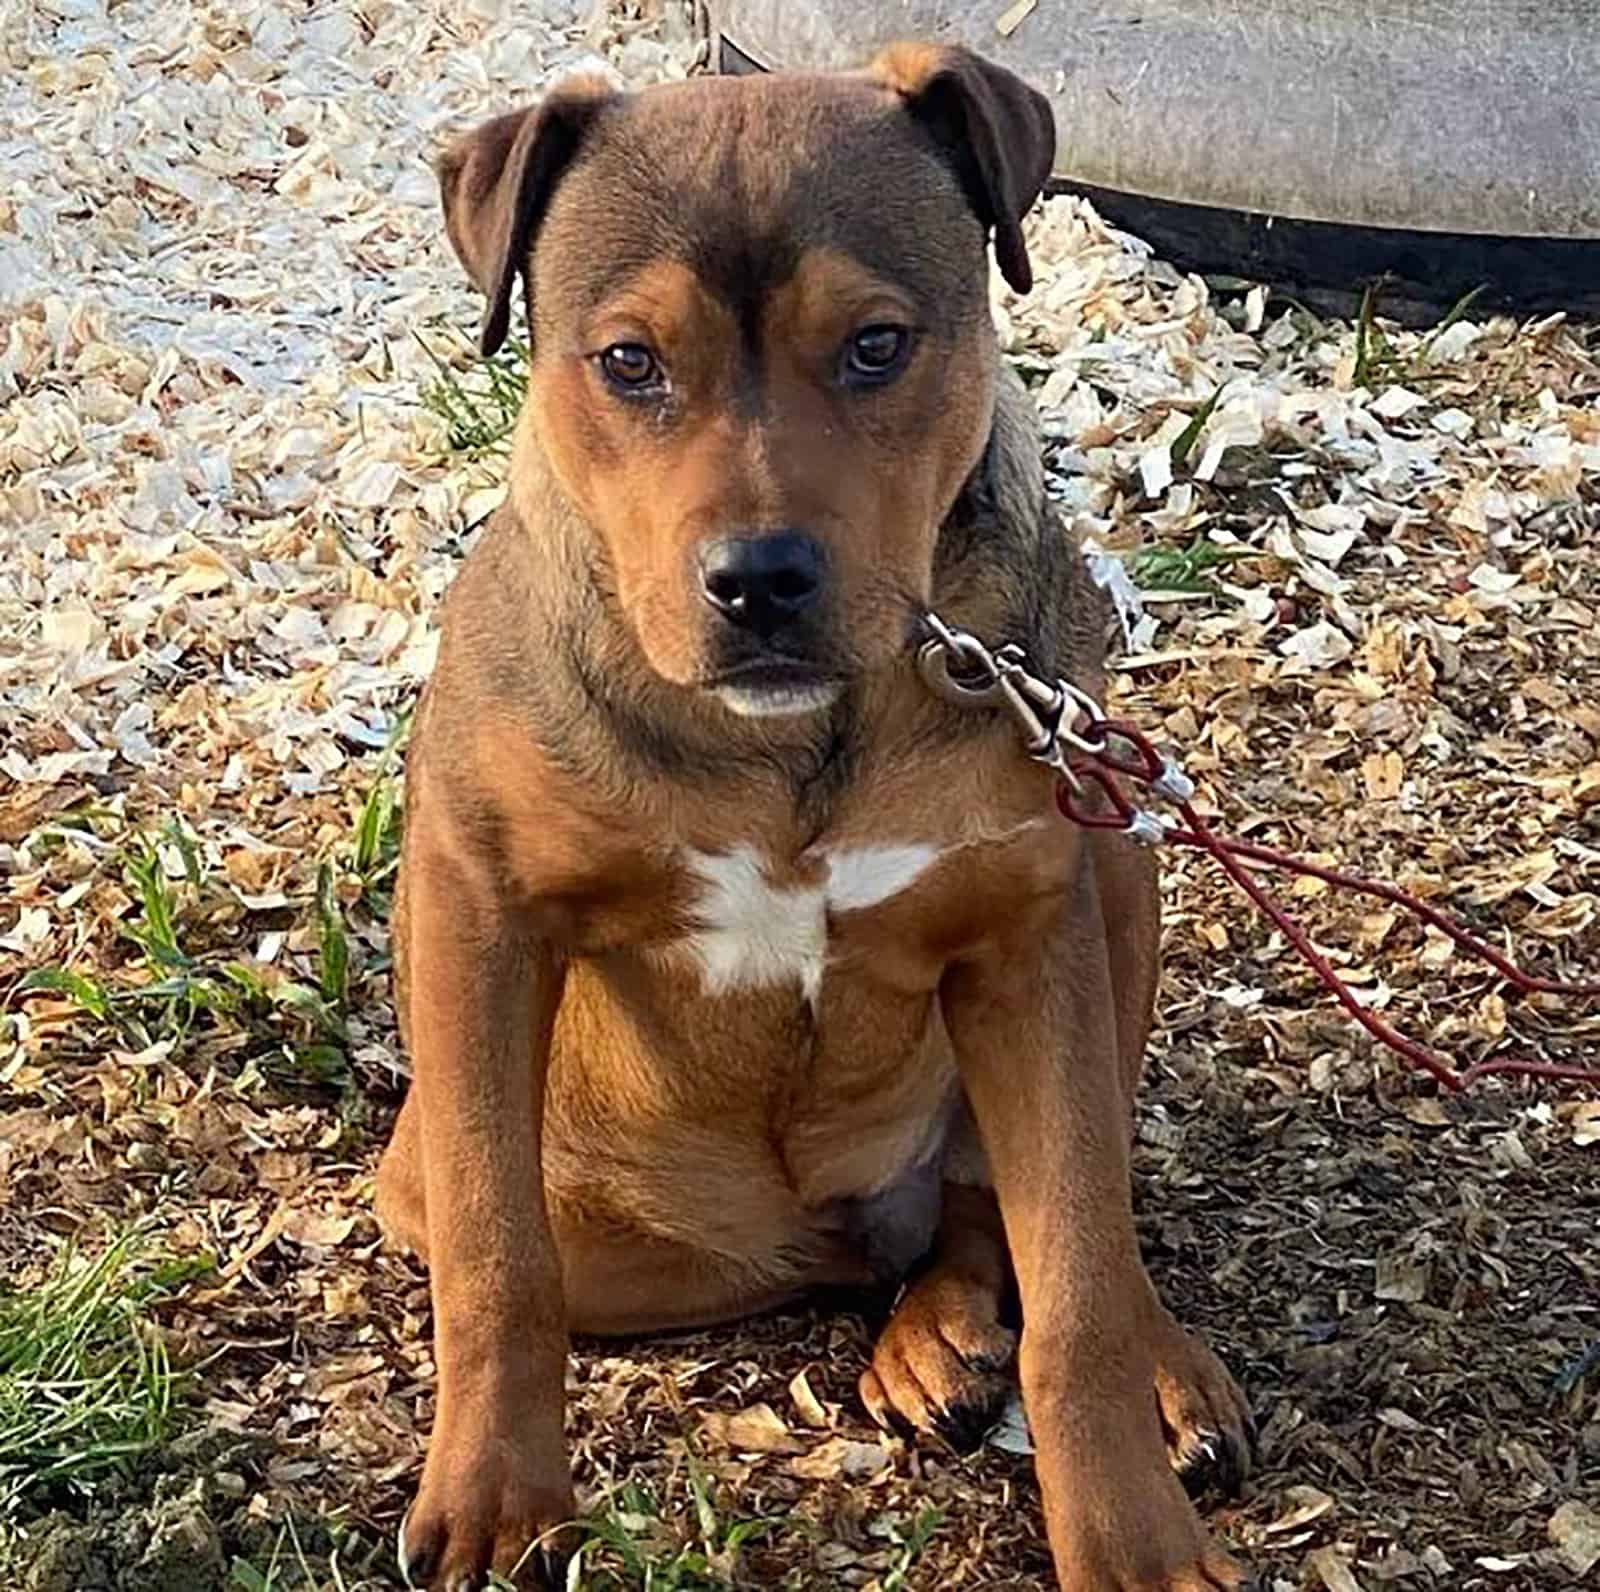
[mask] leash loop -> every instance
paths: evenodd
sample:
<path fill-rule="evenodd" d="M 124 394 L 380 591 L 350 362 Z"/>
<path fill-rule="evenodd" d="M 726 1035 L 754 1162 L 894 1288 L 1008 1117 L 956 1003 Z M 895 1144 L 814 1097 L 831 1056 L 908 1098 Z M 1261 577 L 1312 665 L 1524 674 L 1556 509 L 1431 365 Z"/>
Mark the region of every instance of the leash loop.
<path fill-rule="evenodd" d="M 962 706 L 1004 706 L 1017 721 L 1029 756 L 1058 775 L 1056 802 L 1062 816 L 1083 829 L 1118 831 L 1139 845 L 1177 844 L 1204 851 L 1281 933 L 1348 1014 L 1375 1039 L 1453 1092 L 1462 1092 L 1487 1075 L 1520 1075 L 1600 1086 L 1600 1068 L 1495 1057 L 1459 1071 L 1438 1052 L 1402 1034 L 1356 997 L 1312 940 L 1246 864 L 1314 878 L 1333 887 L 1389 902 L 1450 939 L 1459 950 L 1485 963 L 1520 992 L 1600 999 L 1600 980 L 1572 982 L 1531 975 L 1463 925 L 1400 888 L 1295 858 L 1274 848 L 1217 835 L 1193 804 L 1197 787 L 1179 764 L 1163 755 L 1140 729 L 1126 721 L 1108 719 L 1097 701 L 1063 679 L 1051 684 L 1028 671 L 1024 650 L 1010 643 L 991 652 L 975 636 L 950 626 L 931 613 L 923 617 L 931 636 L 917 654 L 921 675 L 937 696 Z M 1158 813 L 1144 801 L 1172 807 L 1176 816 Z"/>

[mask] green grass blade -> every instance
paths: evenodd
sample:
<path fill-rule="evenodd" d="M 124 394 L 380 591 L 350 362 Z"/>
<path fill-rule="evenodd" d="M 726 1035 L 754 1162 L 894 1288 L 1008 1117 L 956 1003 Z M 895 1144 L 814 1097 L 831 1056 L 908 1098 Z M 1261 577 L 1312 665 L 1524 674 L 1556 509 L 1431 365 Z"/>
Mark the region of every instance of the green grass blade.
<path fill-rule="evenodd" d="M 1419 366 L 1427 362 L 1436 343 L 1452 327 L 1464 318 L 1474 304 L 1487 292 L 1489 284 L 1485 283 L 1472 289 L 1457 300 L 1441 321 L 1425 338 L 1417 351 L 1414 363 Z"/>
<path fill-rule="evenodd" d="M 98 984 L 86 977 L 61 968 L 41 968 L 26 974 L 15 987 L 18 995 L 36 992 L 49 992 L 64 995 L 102 1022 L 108 1018 L 110 1010 L 110 999 L 107 992 Z"/>
<path fill-rule="evenodd" d="M 356 827 L 354 853 L 354 871 L 364 879 L 375 873 L 384 858 L 384 851 L 390 839 L 395 803 L 394 781 L 385 775 L 380 775 L 367 795 Z"/>
<path fill-rule="evenodd" d="M 349 946 L 337 893 L 334 871 L 330 863 L 325 860 L 318 868 L 316 890 L 319 948 L 319 986 L 323 999 L 342 1014 L 347 1008 L 349 965 Z"/>
<path fill-rule="evenodd" d="M 177 820 L 170 820 L 163 831 L 165 835 L 179 853 L 188 883 L 197 890 L 203 886 L 205 874 L 199 853 L 192 836 Z"/>
<path fill-rule="evenodd" d="M 1216 409 L 1228 383 L 1224 382 L 1218 386 L 1196 412 L 1182 432 L 1174 439 L 1170 447 L 1170 456 L 1174 466 L 1182 466 L 1192 453 L 1212 415 Z"/>

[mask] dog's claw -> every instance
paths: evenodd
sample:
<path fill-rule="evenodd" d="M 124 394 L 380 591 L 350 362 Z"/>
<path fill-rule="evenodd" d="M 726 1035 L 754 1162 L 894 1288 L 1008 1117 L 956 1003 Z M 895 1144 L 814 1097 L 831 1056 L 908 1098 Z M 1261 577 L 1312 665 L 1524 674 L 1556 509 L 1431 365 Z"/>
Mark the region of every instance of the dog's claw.
<path fill-rule="evenodd" d="M 401 1576 L 407 1588 L 415 1589 L 426 1585 L 433 1568 L 430 1555 L 413 1553 L 407 1543 L 407 1527 L 410 1519 L 409 1514 L 402 1518 L 397 1534 L 396 1557 Z"/>
<path fill-rule="evenodd" d="M 1228 1433 L 1206 1432 L 1195 1440 L 1178 1473 L 1189 1496 L 1196 1499 L 1211 1494 L 1230 1498 L 1238 1493 L 1249 1468 L 1247 1458 L 1238 1440 Z"/>
<path fill-rule="evenodd" d="M 915 1430 L 912 1424 L 889 1399 L 876 1373 L 870 1368 L 861 1375 L 860 1390 L 863 1403 L 874 1423 L 883 1431 L 892 1437 L 907 1441 L 914 1437 Z"/>
<path fill-rule="evenodd" d="M 997 1418 L 1008 1391 L 1003 1386 L 993 1390 L 991 1396 L 983 1399 L 965 1401 L 935 1411 L 934 1432 L 960 1455 L 976 1451 Z"/>

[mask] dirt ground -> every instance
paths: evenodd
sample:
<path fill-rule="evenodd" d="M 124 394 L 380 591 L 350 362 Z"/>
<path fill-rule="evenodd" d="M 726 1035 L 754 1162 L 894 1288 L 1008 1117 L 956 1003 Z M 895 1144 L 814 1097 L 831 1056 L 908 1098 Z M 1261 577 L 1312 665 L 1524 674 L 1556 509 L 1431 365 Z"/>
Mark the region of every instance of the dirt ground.
<path fill-rule="evenodd" d="M 496 494 L 497 455 L 472 458 L 424 395 L 442 364 L 481 386 L 462 348 L 477 311 L 443 243 L 425 159 L 444 133 L 594 56 L 634 83 L 692 70 L 697 41 L 675 8 L 348 3 L 22 0 L 0 28 L 0 717 L 0 1277 L 26 1288 L 69 1238 L 88 1251 L 134 1225 L 164 1252 L 215 1262 L 156 1311 L 190 1385 L 195 1421 L 92 1499 L 42 1494 L 10 1510 L 0 1584 L 41 1592 L 185 1592 L 298 1583 L 258 1577 L 291 1519 L 327 1584 L 332 1521 L 346 1586 L 391 1587 L 390 1543 L 416 1477 L 434 1394 L 426 1277 L 379 1246 L 370 1206 L 373 1165 L 404 1083 L 389 999 L 385 924 L 399 791 L 391 749 L 432 656 L 437 599 Z M 1461 313 L 1434 334 L 1325 320 L 1246 285 L 1197 282 L 1063 198 L 1031 224 L 1038 284 L 1026 301 L 995 293 L 1001 341 L 1039 393 L 1062 513 L 1134 572 L 1115 703 L 1177 751 L 1226 830 L 1404 883 L 1550 974 L 1600 971 L 1600 331 L 1554 317 L 1528 326 Z M 1206 862 L 1174 851 L 1165 869 L 1167 974 L 1137 1141 L 1141 1231 L 1157 1282 L 1182 1319 L 1208 1334 L 1249 1389 L 1263 1430 L 1262 1461 L 1245 1497 L 1211 1519 L 1273 1590 L 1569 1588 L 1600 1573 L 1600 1091 L 1493 1079 L 1460 1100 L 1370 1045 Z M 853 1396 L 871 1330 L 861 1314 L 819 1310 L 651 1344 L 579 1345 L 569 1379 L 579 1482 L 620 1512 L 647 1539 L 705 1533 L 696 1485 L 721 1518 L 775 1522 L 722 1567 L 742 1587 L 990 1589 L 1050 1586 L 1028 1459 L 992 1443 L 967 1460 L 879 1439 Z M 1463 1063 L 1499 1054 L 1600 1058 L 1598 1005 L 1520 997 L 1390 911 L 1299 884 L 1284 893 L 1362 999 Z"/>

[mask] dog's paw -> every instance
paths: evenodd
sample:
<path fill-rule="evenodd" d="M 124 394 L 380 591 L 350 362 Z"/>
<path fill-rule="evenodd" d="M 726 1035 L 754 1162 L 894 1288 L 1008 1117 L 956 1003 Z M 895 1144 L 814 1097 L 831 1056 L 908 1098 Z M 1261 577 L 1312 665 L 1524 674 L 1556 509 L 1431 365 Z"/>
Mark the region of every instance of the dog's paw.
<path fill-rule="evenodd" d="M 1229 1555 L 1207 1543 L 1170 1568 L 1155 1569 L 1130 1557 L 1119 1561 L 1098 1556 L 1086 1559 L 1074 1558 L 1057 1568 L 1058 1581 L 1062 1592 L 1251 1592 L 1256 1584 Z"/>
<path fill-rule="evenodd" d="M 1155 1391 L 1171 1465 L 1191 1497 L 1232 1497 L 1238 1493 L 1251 1468 L 1257 1437 L 1245 1396 L 1224 1365 L 1202 1340 L 1184 1330 L 1169 1315 L 1155 1346 Z"/>
<path fill-rule="evenodd" d="M 525 1592 L 556 1592 L 565 1585 L 565 1563 L 571 1549 L 570 1528 L 575 1506 L 566 1473 L 540 1481 L 537 1461 L 503 1441 L 476 1445 L 470 1458 L 452 1463 L 450 1446 L 434 1437 L 418 1496 L 401 1526 L 398 1545 L 400 1570 L 408 1586 L 447 1592 L 479 1592 L 488 1586 L 491 1571 Z"/>
<path fill-rule="evenodd" d="M 1012 1387 L 1011 1369 L 1016 1357 L 1017 1336 L 999 1323 L 994 1293 L 962 1277 L 934 1272 L 915 1285 L 900 1303 L 875 1345 L 871 1366 L 862 1375 L 859 1392 L 868 1411 L 881 1426 L 936 1436 L 960 1452 L 975 1448 L 996 1419 Z"/>
<path fill-rule="evenodd" d="M 1147 1463 L 1140 1460 L 1141 1443 L 1129 1442 L 1125 1424 L 1118 1435 L 1109 1430 L 1068 1463 L 1052 1463 L 1052 1455 L 1040 1452 L 1041 1481 L 1045 1481 L 1047 1523 L 1061 1592 L 1244 1592 L 1249 1584 L 1243 1568 L 1210 1537 L 1171 1470 L 1162 1463 L 1160 1449 L 1151 1443 Z"/>
<path fill-rule="evenodd" d="M 1149 1578 L 1136 1575 L 1125 1577 L 1098 1568 L 1081 1577 L 1065 1571 L 1059 1581 L 1062 1592 L 1252 1592 L 1258 1583 L 1245 1577 L 1235 1562 L 1226 1556 L 1216 1553 L 1207 1553 L 1183 1568 Z"/>

